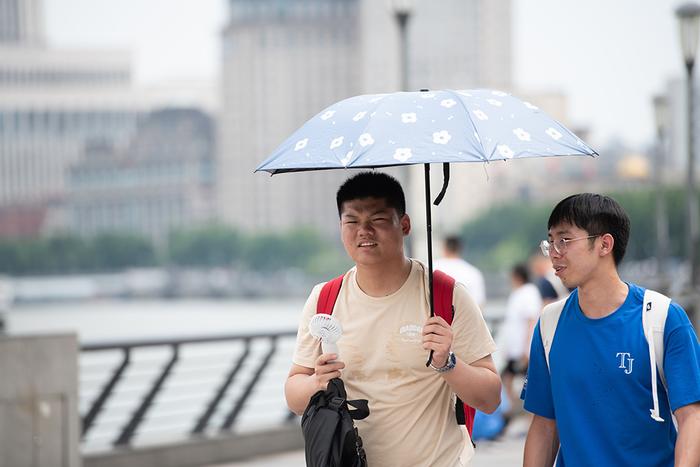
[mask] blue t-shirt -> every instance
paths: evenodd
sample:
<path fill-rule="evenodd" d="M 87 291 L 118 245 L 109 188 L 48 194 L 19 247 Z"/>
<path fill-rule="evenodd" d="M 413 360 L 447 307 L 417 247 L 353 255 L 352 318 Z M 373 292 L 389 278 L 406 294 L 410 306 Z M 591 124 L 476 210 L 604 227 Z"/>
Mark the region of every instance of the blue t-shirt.
<path fill-rule="evenodd" d="M 672 410 L 700 400 L 700 344 L 685 312 L 676 302 L 670 305 L 664 331 L 664 370 L 668 385 L 668 397 L 658 375 L 658 394 L 660 413 L 665 422 L 654 421 L 649 414 L 653 406 L 648 345 L 644 336 L 641 316 L 644 288 L 629 283 L 629 294 L 619 309 L 604 318 L 592 319 L 586 317 L 579 306 L 577 289 L 572 293 L 561 314 L 550 351 L 551 376 L 548 370 L 538 322 L 533 335 L 527 379 L 521 396 L 526 410 L 540 416 L 556 420 L 561 445 L 557 465 L 569 467 L 580 466 L 673 466 L 676 435 L 670 415 L 669 404 Z"/>

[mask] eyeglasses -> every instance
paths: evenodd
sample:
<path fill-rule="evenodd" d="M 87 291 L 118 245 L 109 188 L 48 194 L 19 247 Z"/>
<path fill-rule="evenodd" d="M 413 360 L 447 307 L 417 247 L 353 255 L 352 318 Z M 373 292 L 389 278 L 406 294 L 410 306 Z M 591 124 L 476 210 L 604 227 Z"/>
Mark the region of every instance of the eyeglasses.
<path fill-rule="evenodd" d="M 595 238 L 601 235 L 600 234 L 592 235 L 570 239 L 561 238 L 554 241 L 544 240 L 540 243 L 540 247 L 542 252 L 544 256 L 549 257 L 552 246 L 557 253 L 558 254 L 563 256 L 566 252 L 568 243 L 580 240 L 594 238 Z"/>

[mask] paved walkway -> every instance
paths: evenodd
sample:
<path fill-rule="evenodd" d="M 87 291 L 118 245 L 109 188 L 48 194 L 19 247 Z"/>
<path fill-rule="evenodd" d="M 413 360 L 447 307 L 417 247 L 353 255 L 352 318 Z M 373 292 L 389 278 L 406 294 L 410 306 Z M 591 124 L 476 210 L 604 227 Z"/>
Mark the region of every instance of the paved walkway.
<path fill-rule="evenodd" d="M 524 418 L 518 418 L 509 425 L 506 433 L 498 441 L 481 441 L 477 443 L 476 453 L 470 467 L 502 467 L 521 466 L 526 431 L 529 421 Z M 291 467 L 305 467 L 304 452 L 300 450 L 281 454 L 261 457 L 242 462 L 223 464 L 208 467 L 276 467 L 280 466 Z"/>

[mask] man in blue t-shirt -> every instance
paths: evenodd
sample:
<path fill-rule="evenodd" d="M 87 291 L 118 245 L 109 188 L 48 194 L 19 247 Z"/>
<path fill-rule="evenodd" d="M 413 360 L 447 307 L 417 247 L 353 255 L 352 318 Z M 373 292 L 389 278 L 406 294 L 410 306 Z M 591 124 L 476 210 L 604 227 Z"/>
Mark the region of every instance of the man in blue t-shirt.
<path fill-rule="evenodd" d="M 664 369 L 668 387 L 668 393 L 659 380 L 657 387 L 661 421 L 654 420 L 650 415 L 653 402 L 649 348 L 644 335 L 641 315 L 644 289 L 636 285 L 623 282 L 618 275 L 617 266 L 624 256 L 629 234 L 629 219 L 618 203 L 606 196 L 587 193 L 571 196 L 561 201 L 554 209 L 548 221 L 548 240 L 542 243 L 543 252 L 550 257 L 557 275 L 568 288 L 576 288 L 568 298 L 560 316 L 549 354 L 549 368 L 546 360 L 539 323 L 534 330 L 527 379 L 522 394 L 525 409 L 534 414 L 525 445 L 524 462 L 525 467 L 552 466 L 556 457 L 558 466 L 674 466 L 699 466 L 700 462 L 700 346 L 695 332 L 682 308 L 675 303 L 670 305 L 664 331 Z M 671 411 L 678 421 L 678 431 L 673 427 Z"/>

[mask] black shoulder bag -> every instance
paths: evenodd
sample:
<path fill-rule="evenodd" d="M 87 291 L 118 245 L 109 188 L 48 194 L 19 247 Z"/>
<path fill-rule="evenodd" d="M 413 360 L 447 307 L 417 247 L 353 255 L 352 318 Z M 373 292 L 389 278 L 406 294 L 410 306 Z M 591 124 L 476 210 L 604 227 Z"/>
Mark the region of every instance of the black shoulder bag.
<path fill-rule="evenodd" d="M 348 400 L 343 381 L 337 378 L 329 381 L 327 390 L 318 392 L 313 395 L 302 417 L 301 423 L 305 444 L 306 467 L 367 467 L 367 461 L 361 438 L 352 420 L 362 420 L 369 415 L 368 400 Z M 349 410 L 350 405 L 355 410 Z"/>

